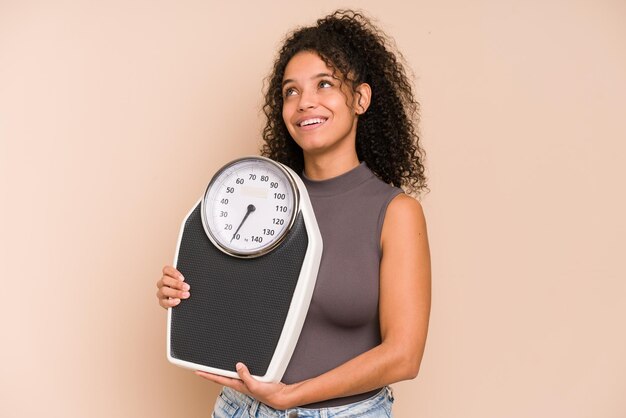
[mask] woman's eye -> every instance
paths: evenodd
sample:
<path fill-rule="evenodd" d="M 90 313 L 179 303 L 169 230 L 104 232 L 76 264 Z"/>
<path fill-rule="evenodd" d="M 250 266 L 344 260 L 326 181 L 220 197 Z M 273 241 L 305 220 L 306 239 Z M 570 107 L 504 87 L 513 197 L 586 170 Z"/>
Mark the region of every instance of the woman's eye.
<path fill-rule="evenodd" d="M 297 92 L 294 88 L 289 88 L 285 90 L 284 95 L 285 97 L 292 96 L 298 93 Z"/>
<path fill-rule="evenodd" d="M 325 88 L 332 87 L 332 85 L 329 81 L 323 80 L 321 82 L 320 80 L 319 87 L 321 88 Z"/>

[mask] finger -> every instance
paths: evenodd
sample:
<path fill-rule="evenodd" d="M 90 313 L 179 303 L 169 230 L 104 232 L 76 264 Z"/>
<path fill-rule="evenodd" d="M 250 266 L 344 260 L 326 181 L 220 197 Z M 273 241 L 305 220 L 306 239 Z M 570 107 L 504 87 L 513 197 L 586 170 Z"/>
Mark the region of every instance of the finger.
<path fill-rule="evenodd" d="M 161 298 L 165 298 L 169 297 L 174 298 L 186 299 L 190 297 L 190 292 L 188 291 L 179 290 L 170 288 L 171 287 L 164 286 L 157 291 L 157 295 L 161 297 Z"/>
<path fill-rule="evenodd" d="M 168 308 L 177 306 L 181 301 L 180 299 L 174 298 L 171 298 L 167 299 L 159 299 L 159 303 L 163 308 L 168 309 Z"/>
<path fill-rule="evenodd" d="M 248 388 L 252 391 L 254 386 L 257 382 L 252 376 L 249 371 L 249 370 L 246 365 L 240 362 L 236 364 L 236 369 L 238 374 L 240 378 Z"/>
<path fill-rule="evenodd" d="M 157 283 L 157 287 L 162 288 L 167 287 L 187 291 L 191 288 L 189 284 L 176 279 L 169 276 L 163 276 Z"/>
<path fill-rule="evenodd" d="M 184 281 L 184 276 L 177 269 L 172 266 L 168 265 L 164 266 L 162 271 L 165 276 L 169 276 L 180 281 Z"/>
<path fill-rule="evenodd" d="M 165 287 L 160 289 L 155 293 L 160 302 L 161 300 L 165 301 L 173 299 L 186 299 L 190 296 L 189 292 L 181 292 L 171 289 Z"/>

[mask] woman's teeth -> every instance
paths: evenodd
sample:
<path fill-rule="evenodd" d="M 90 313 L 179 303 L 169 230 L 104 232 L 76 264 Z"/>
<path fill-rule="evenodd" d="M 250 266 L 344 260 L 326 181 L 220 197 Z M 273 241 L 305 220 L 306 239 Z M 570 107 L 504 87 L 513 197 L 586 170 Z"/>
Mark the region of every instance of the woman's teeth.
<path fill-rule="evenodd" d="M 314 118 L 306 120 L 300 122 L 299 126 L 303 127 L 306 126 L 314 124 L 319 124 L 325 122 L 326 119 L 318 118 Z"/>

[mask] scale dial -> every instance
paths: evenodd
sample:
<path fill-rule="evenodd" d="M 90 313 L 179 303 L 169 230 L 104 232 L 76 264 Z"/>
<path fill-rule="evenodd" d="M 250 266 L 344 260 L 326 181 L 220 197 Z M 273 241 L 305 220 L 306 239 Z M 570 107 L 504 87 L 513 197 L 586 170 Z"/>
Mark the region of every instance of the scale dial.
<path fill-rule="evenodd" d="M 218 171 L 209 184 L 202 200 L 201 212 L 204 229 L 212 243 L 226 254 L 243 258 L 258 257 L 276 248 L 286 236 L 293 224 L 299 209 L 299 194 L 298 189 L 290 171 L 281 164 L 264 157 L 246 157 L 229 163 Z"/>

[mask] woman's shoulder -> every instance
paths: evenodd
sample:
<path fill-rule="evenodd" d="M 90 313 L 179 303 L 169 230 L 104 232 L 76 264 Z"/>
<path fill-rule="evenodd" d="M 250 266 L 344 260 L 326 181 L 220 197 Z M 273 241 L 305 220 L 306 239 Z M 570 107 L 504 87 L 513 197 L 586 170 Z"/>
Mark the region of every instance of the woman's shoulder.
<path fill-rule="evenodd" d="M 415 198 L 404 193 L 399 193 L 391 200 L 388 206 L 384 222 L 383 233 L 389 232 L 393 234 L 409 231 L 425 231 L 426 227 L 426 223 L 423 208 L 420 202 Z"/>
<path fill-rule="evenodd" d="M 389 208 L 404 213 L 408 212 L 416 214 L 423 213 L 423 209 L 421 203 L 415 198 L 401 191 L 401 192 L 396 195 L 389 204 Z"/>

